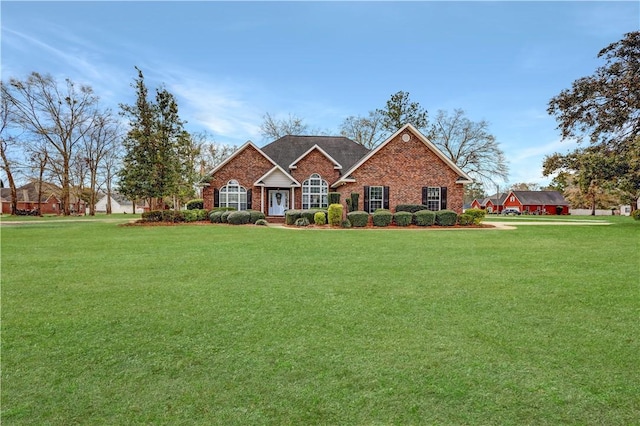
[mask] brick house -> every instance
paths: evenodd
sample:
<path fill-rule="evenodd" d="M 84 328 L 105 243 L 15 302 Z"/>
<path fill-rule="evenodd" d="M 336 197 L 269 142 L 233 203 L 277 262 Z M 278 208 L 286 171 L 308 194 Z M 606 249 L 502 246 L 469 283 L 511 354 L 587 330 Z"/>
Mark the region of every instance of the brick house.
<path fill-rule="evenodd" d="M 40 214 L 60 214 L 62 204 L 59 196 L 60 190 L 57 186 L 46 182 L 42 182 L 42 191 L 39 190 L 37 182 L 31 182 L 16 188 L 17 204 L 17 209 L 27 211 L 40 210 Z M 2 188 L 0 191 L 0 196 L 2 199 L 2 214 L 11 214 L 11 192 L 10 188 Z M 41 199 L 38 202 L 38 195 L 41 191 Z"/>
<path fill-rule="evenodd" d="M 328 192 L 339 192 L 342 204 L 353 193 L 359 193 L 359 205 L 356 209 L 372 212 L 379 208 L 395 209 L 398 204 L 423 204 L 434 210 L 447 209 L 462 213 L 464 184 L 472 182 L 471 178 L 457 166 L 412 125 L 408 123 L 372 151 L 345 137 L 319 136 L 285 136 L 261 148 L 249 141 L 207 175 L 202 192 L 205 208 L 228 206 L 242 210 L 247 209 L 259 210 L 271 217 L 283 216 L 287 209 L 328 208 Z"/>
<path fill-rule="evenodd" d="M 560 214 L 565 215 L 569 214 L 569 204 L 562 194 L 557 191 L 510 191 L 505 198 L 503 204 L 503 208 L 514 208 L 523 213 L 536 214 L 546 214 L 553 215 Z"/>

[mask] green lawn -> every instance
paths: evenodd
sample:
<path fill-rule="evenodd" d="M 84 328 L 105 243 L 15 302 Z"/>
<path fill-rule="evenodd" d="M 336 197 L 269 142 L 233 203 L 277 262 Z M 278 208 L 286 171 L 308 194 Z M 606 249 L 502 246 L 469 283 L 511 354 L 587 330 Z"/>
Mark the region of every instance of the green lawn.
<path fill-rule="evenodd" d="M 219 226 L 129 227 L 89 220 L 78 222 L 45 221 L 13 226 L 1 226 L 2 303 L 2 425 L 140 424 L 407 425 L 411 424 L 554 425 L 630 425 L 640 420 L 640 222 L 618 217 L 610 226 L 521 226 L 516 230 L 322 230 Z"/>

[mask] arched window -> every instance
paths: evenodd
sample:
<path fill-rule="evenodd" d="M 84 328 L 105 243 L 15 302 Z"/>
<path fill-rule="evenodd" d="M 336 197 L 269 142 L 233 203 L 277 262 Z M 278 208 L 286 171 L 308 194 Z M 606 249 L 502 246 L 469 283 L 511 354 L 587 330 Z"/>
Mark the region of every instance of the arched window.
<path fill-rule="evenodd" d="M 328 207 L 328 184 L 317 174 L 312 174 L 308 179 L 303 182 L 302 189 L 302 209 L 319 208 L 324 208 Z"/>
<path fill-rule="evenodd" d="M 222 187 L 219 192 L 219 207 L 233 207 L 239 210 L 247 210 L 247 190 L 243 187 L 235 180 L 230 180 L 227 185 Z"/>

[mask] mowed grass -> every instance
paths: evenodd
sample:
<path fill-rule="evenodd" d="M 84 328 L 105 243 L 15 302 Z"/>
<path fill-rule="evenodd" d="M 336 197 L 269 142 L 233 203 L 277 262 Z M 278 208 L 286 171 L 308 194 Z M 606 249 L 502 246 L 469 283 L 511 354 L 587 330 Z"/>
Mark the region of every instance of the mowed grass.
<path fill-rule="evenodd" d="M 50 222 L 2 227 L 2 425 L 138 424 L 301 425 L 484 424 L 591 425 L 637 424 L 640 417 L 640 223 L 619 218 L 610 226 L 522 226 L 515 230 L 310 230 L 222 226 L 130 227 L 94 222 L 62 223 Z"/>

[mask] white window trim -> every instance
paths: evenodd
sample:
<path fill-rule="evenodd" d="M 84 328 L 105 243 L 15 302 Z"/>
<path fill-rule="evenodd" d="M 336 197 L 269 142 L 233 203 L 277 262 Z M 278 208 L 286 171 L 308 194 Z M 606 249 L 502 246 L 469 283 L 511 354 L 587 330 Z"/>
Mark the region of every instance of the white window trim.
<path fill-rule="evenodd" d="M 314 173 L 302 183 L 302 209 L 319 208 L 328 208 L 328 183 L 319 176 L 321 175 Z M 317 207 L 311 202 L 312 196 L 319 196 L 319 201 Z M 318 180 L 320 184 L 312 184 L 311 180 Z M 311 192 L 315 188 L 319 190 L 316 192 Z"/>
<path fill-rule="evenodd" d="M 233 207 L 239 210 L 247 210 L 247 190 L 239 184 L 237 180 L 229 180 L 226 185 L 219 189 L 219 207 Z M 230 195 L 237 195 L 237 202 L 229 201 Z M 236 186 L 237 190 L 232 192 L 228 189 Z"/>
<path fill-rule="evenodd" d="M 369 213 L 375 212 L 375 210 L 380 209 L 384 207 L 384 186 L 369 186 Z M 373 193 L 373 189 L 379 189 L 380 197 L 378 198 L 374 198 Z M 373 206 L 375 202 L 376 207 Z M 376 205 L 379 203 L 379 206 Z"/>

